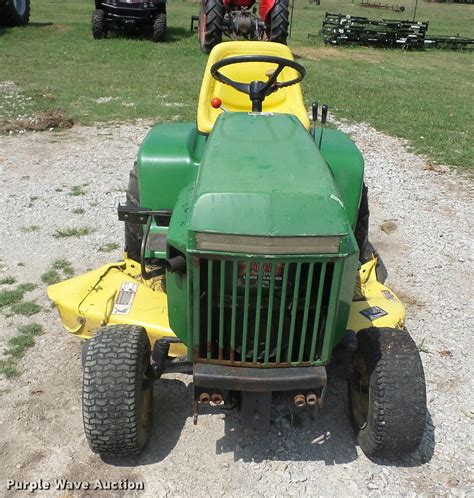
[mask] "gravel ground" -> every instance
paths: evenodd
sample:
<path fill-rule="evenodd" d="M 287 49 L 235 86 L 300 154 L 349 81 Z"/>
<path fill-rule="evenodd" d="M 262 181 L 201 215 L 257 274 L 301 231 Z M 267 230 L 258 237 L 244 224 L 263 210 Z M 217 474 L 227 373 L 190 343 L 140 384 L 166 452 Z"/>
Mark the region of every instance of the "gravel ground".
<path fill-rule="evenodd" d="M 140 458 L 105 462 L 90 452 L 82 432 L 80 343 L 63 331 L 57 314 L 50 307 L 40 277 L 59 256 L 72 261 L 77 274 L 120 257 L 120 249 L 109 253 L 98 250 L 106 243 L 122 243 L 122 225 L 116 220 L 115 205 L 124 195 L 128 171 L 149 123 L 101 128 L 76 128 L 60 133 L 32 133 L 0 138 L 1 198 L 0 210 L 1 262 L 0 278 L 13 275 L 19 283 L 36 282 L 40 286 L 25 296 L 42 304 L 44 311 L 28 319 L 0 314 L 0 352 L 21 323 L 41 322 L 46 332 L 20 363 L 22 375 L 13 381 L 0 380 L 0 494 L 7 497 L 6 479 L 33 481 L 39 478 L 53 483 L 58 478 L 92 482 L 96 479 L 143 481 L 146 496 L 181 495 L 307 495 L 410 496 L 417 494 L 463 496 L 472 494 L 472 343 L 470 339 L 472 312 L 472 184 L 447 168 L 428 164 L 425 158 L 409 153 L 405 143 L 364 125 L 340 125 L 351 133 L 366 158 L 371 207 L 371 238 L 389 271 L 388 282 L 407 304 L 409 330 L 421 348 L 427 381 L 429 412 L 425 436 L 419 451 L 414 456 L 396 463 L 368 461 L 357 446 L 349 425 L 345 383 L 331 370 L 326 407 L 317 418 L 297 412 L 283 401 L 276 404 L 271 432 L 266 435 L 246 435 L 241 432 L 235 414 L 203 414 L 197 426 L 192 426 L 190 380 L 184 376 L 167 376 L 156 383 L 154 434 L 147 450 Z M 56 228 L 88 226 L 94 232 L 79 238 L 54 238 Z M 74 186 L 83 195 L 70 195 Z M 76 214 L 79 207 L 86 213 Z"/>

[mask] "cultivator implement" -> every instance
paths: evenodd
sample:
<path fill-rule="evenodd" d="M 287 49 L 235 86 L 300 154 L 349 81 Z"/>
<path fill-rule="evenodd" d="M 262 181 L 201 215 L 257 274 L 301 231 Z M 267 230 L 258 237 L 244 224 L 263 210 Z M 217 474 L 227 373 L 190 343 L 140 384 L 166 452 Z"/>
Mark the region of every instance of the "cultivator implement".
<path fill-rule="evenodd" d="M 416 48 L 423 48 L 426 33 L 428 29 L 429 22 L 414 22 L 398 20 L 371 20 L 365 17 L 326 13 L 323 23 L 322 33 L 325 44 L 335 45 L 356 44 L 387 47 Z"/>

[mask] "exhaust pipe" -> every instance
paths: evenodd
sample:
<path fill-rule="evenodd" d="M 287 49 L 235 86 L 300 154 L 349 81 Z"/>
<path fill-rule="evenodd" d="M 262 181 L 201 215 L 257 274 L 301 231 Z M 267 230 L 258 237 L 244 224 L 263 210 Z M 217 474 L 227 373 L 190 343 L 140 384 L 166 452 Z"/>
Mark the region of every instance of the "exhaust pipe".
<path fill-rule="evenodd" d="M 314 406 L 319 402 L 315 393 L 308 393 L 306 396 L 306 402 L 308 406 Z"/>
<path fill-rule="evenodd" d="M 221 394 L 215 393 L 211 395 L 211 403 L 215 405 L 219 405 L 223 404 L 223 398 Z"/>
<path fill-rule="evenodd" d="M 303 394 L 299 394 L 294 396 L 294 403 L 296 407 L 301 408 L 299 407 L 304 407 L 306 404 L 306 399 L 304 395 Z"/>
<path fill-rule="evenodd" d="M 209 403 L 210 399 L 210 395 L 207 393 L 201 393 L 199 398 L 199 402 L 204 404 Z"/>

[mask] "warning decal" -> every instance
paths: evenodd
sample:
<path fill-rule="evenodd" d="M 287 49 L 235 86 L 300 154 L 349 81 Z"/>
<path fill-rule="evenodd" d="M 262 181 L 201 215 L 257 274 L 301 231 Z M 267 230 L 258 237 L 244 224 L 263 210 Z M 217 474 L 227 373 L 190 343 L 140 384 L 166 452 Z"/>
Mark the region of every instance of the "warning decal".
<path fill-rule="evenodd" d="M 120 289 L 116 299 L 112 314 L 119 315 L 124 315 L 130 312 L 133 301 L 138 288 L 138 284 L 130 282 L 123 282 Z"/>
<path fill-rule="evenodd" d="M 359 312 L 363 315 L 363 316 L 372 321 L 387 315 L 388 313 L 383 309 L 377 306 L 373 306 L 365 309 Z"/>

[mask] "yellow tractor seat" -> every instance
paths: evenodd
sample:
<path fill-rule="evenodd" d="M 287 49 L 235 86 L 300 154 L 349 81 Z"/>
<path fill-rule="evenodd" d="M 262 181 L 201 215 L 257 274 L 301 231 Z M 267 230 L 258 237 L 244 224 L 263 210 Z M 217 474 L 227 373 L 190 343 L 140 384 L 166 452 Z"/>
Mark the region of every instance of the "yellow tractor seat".
<path fill-rule="evenodd" d="M 294 60 L 290 49 L 286 46 L 278 43 L 254 41 L 232 41 L 218 44 L 210 53 L 203 79 L 200 93 L 197 116 L 197 127 L 199 132 L 209 134 L 218 116 L 225 111 L 211 107 L 211 100 L 218 97 L 222 102 L 222 106 L 230 112 L 251 112 L 251 102 L 249 96 L 229 86 L 215 80 L 212 76 L 210 70 L 213 64 L 225 58 L 243 55 L 268 55 Z M 294 114 L 309 131 L 310 124 L 304 104 L 300 84 L 296 84 L 289 87 L 281 88 L 267 97 L 263 103 L 263 112 L 272 113 Z M 247 62 L 228 66 L 221 69 L 222 74 L 236 81 L 247 83 L 256 80 L 267 81 L 272 72 L 278 66 L 273 63 L 265 63 Z M 298 75 L 295 70 L 286 66 L 279 76 L 277 81 L 286 81 L 294 78 Z"/>

